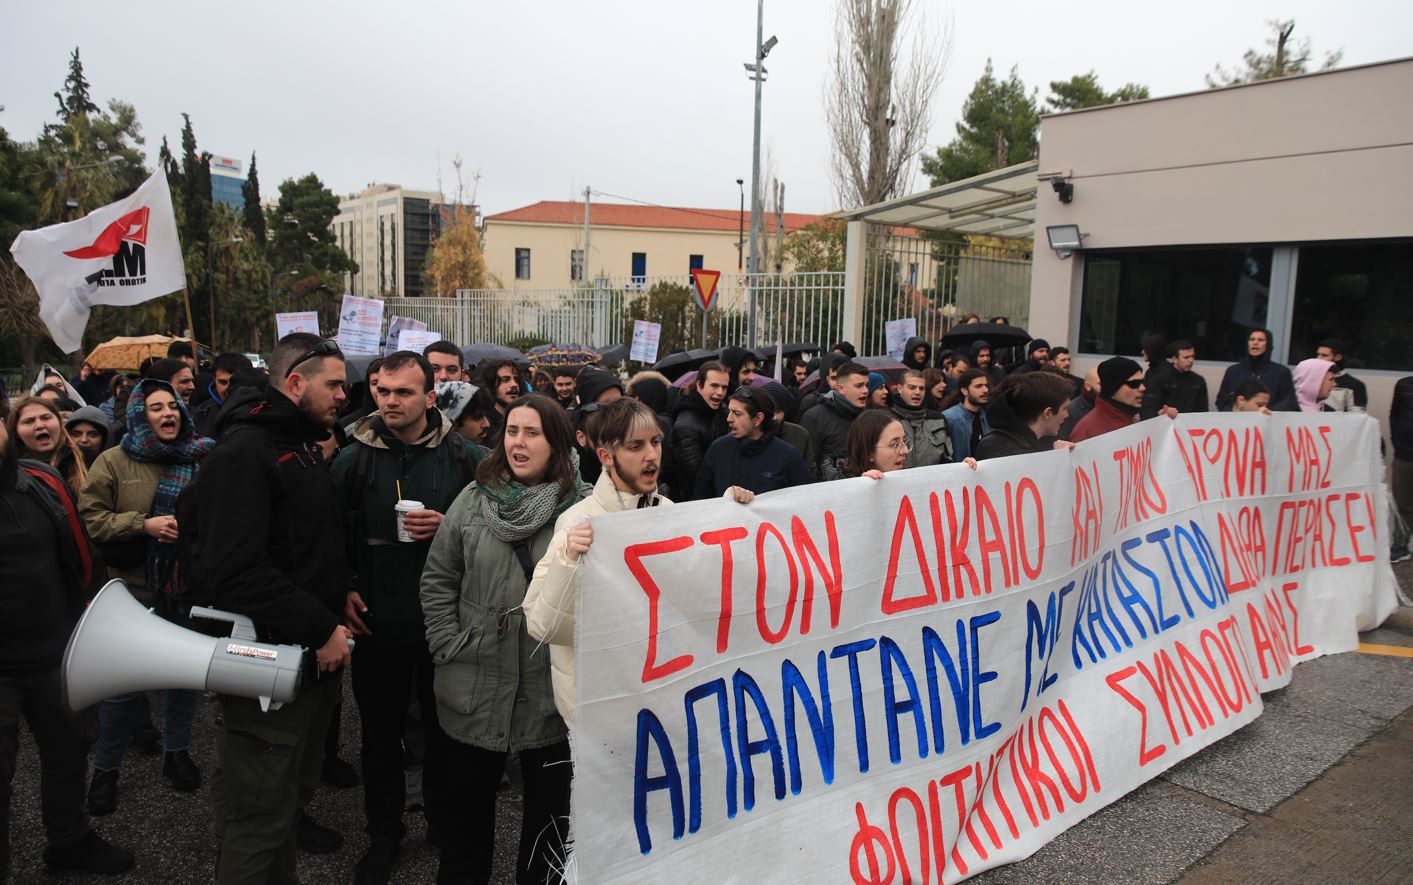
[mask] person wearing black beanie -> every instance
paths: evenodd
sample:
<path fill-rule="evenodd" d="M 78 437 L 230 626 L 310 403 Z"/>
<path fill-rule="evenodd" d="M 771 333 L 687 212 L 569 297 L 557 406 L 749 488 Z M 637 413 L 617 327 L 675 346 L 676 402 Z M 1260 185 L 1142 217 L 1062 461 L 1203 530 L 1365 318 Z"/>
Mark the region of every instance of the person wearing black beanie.
<path fill-rule="evenodd" d="M 1076 426 L 1070 440 L 1076 443 L 1137 423 L 1144 390 L 1144 370 L 1137 362 L 1126 357 L 1116 356 L 1101 362 L 1097 368 L 1101 389 L 1093 408 Z"/>
<path fill-rule="evenodd" d="M 617 399 L 623 395 L 623 388 L 617 377 L 605 370 L 594 367 L 587 367 L 580 372 L 576 380 L 577 401 L 580 405 Z M 604 396 L 613 390 L 617 395 Z"/>
<path fill-rule="evenodd" d="M 1010 374 L 1015 375 L 1036 371 L 1048 364 L 1050 346 L 1045 339 L 1037 338 L 1031 340 L 1026 349 L 1026 359 L 1011 370 Z"/>

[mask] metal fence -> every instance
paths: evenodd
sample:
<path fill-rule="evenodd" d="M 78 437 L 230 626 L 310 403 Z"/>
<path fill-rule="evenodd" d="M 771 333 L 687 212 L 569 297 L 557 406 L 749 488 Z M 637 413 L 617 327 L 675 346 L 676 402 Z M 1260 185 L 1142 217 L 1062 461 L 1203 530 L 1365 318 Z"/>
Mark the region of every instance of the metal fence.
<path fill-rule="evenodd" d="M 701 313 L 694 304 L 690 275 L 633 277 L 601 277 L 588 286 L 566 289 L 458 290 L 453 298 L 388 298 L 384 304 L 385 325 L 394 315 L 417 319 L 457 343 L 491 342 L 526 347 L 541 343 L 575 342 L 593 347 L 630 342 L 633 320 L 644 319 L 663 325 L 659 353 L 702 346 Z M 755 292 L 758 346 L 810 340 L 826 345 L 842 336 L 843 273 L 722 274 L 706 327 L 706 346 L 717 347 L 747 342 L 751 289 Z"/>
<path fill-rule="evenodd" d="M 918 335 L 936 343 L 950 327 L 972 312 L 984 321 L 994 316 L 1006 316 L 1011 323 L 1022 326 L 1028 321 L 1031 269 L 1030 242 L 999 240 L 986 244 L 957 240 L 898 235 L 891 228 L 869 224 L 865 247 L 863 340 L 855 343 L 861 353 L 883 354 L 886 350 L 885 322 L 914 317 Z"/>

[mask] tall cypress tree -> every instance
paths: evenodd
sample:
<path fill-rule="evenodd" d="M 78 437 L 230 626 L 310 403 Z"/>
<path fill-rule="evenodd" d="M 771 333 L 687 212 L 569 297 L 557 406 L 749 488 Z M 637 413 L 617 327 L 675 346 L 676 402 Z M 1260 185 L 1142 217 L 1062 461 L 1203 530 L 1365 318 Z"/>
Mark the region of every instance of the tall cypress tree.
<path fill-rule="evenodd" d="M 183 112 L 184 125 L 182 133 L 181 189 L 184 218 L 182 237 L 184 248 L 189 251 L 197 247 L 204 250 L 209 238 L 209 231 L 211 220 L 211 190 L 209 168 L 209 154 L 197 154 L 197 145 L 189 115 Z"/>
<path fill-rule="evenodd" d="M 57 115 L 62 121 L 67 122 L 74 116 L 98 112 L 99 108 L 91 99 L 89 85 L 84 74 L 78 47 L 75 47 L 71 56 L 68 75 L 65 80 L 62 90 L 53 93 L 59 104 Z"/>
<path fill-rule="evenodd" d="M 244 224 L 256 243 L 263 247 L 267 235 L 266 222 L 261 204 L 260 188 L 256 160 L 256 155 L 253 151 L 247 177 L 242 187 L 242 194 L 244 203 L 243 216 Z"/>

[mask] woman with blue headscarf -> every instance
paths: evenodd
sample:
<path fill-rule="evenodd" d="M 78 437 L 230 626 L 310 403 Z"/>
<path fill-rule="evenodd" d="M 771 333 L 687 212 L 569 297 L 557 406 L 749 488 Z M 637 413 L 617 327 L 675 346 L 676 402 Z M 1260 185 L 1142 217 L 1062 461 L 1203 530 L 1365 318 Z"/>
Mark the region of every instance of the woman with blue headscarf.
<path fill-rule="evenodd" d="M 147 605 L 167 590 L 174 580 L 178 526 L 175 514 L 177 496 L 193 480 L 200 460 L 213 448 L 214 440 L 199 436 L 182 400 L 168 382 L 148 378 L 136 384 L 128 401 L 126 416 L 128 432 L 119 446 L 103 451 L 89 471 L 79 497 L 80 510 L 92 539 L 101 547 L 111 577 L 123 580 L 134 596 Z M 122 758 L 131 737 L 150 717 L 145 693 L 135 692 L 104 700 L 100 710 L 100 733 L 95 749 L 93 778 L 88 797 L 89 813 L 103 815 L 116 808 L 116 787 Z M 164 777 L 178 790 L 191 791 L 200 786 L 201 774 L 189 755 L 197 691 L 170 690 L 166 691 Z"/>

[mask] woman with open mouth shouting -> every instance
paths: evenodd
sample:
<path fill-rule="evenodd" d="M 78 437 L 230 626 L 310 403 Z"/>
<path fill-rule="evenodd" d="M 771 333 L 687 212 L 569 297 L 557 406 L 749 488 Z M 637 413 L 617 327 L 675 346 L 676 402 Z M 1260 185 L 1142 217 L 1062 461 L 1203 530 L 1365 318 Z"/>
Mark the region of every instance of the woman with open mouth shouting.
<path fill-rule="evenodd" d="M 47 400 L 34 396 L 18 399 L 10 414 L 8 428 L 10 436 L 16 440 L 21 458 L 41 461 L 56 469 L 64 478 L 70 489 L 76 495 L 83 485 L 87 472 L 82 452 L 67 432 L 57 407 Z"/>
<path fill-rule="evenodd" d="M 214 441 L 196 434 L 193 420 L 169 383 L 151 378 L 138 382 L 128 400 L 126 422 L 129 429 L 119 446 L 104 451 L 93 464 L 79 497 L 80 510 L 91 537 L 103 551 L 111 577 L 123 579 L 134 596 L 149 606 L 173 581 L 179 527 L 175 515 L 176 497 L 193 480 L 199 461 L 213 448 Z M 89 812 L 98 816 L 114 811 L 120 764 L 132 734 L 150 721 L 146 694 L 137 691 L 104 700 L 100 710 L 100 732 L 95 749 L 93 777 L 88 797 Z M 200 787 L 201 773 L 189 755 L 197 691 L 169 690 L 165 694 L 165 752 L 162 774 L 176 790 L 190 792 Z"/>
<path fill-rule="evenodd" d="M 489 883 L 496 837 L 496 793 L 509 752 L 518 752 L 524 779 L 524 802 L 516 881 L 544 882 L 564 861 L 571 773 L 567 728 L 554 704 L 548 651 L 528 635 L 521 606 L 536 563 L 543 558 L 553 535 L 556 518 L 591 491 L 579 478 L 573 431 L 565 411 L 550 398 L 535 393 L 515 399 L 507 409 L 498 446 L 478 465 L 476 479 L 454 501 L 434 537 L 422 576 L 420 593 L 428 643 L 435 666 L 434 685 L 438 720 L 449 738 L 449 789 L 459 797 L 445 822 L 446 832 L 458 834 L 442 848 L 438 883 Z"/>

